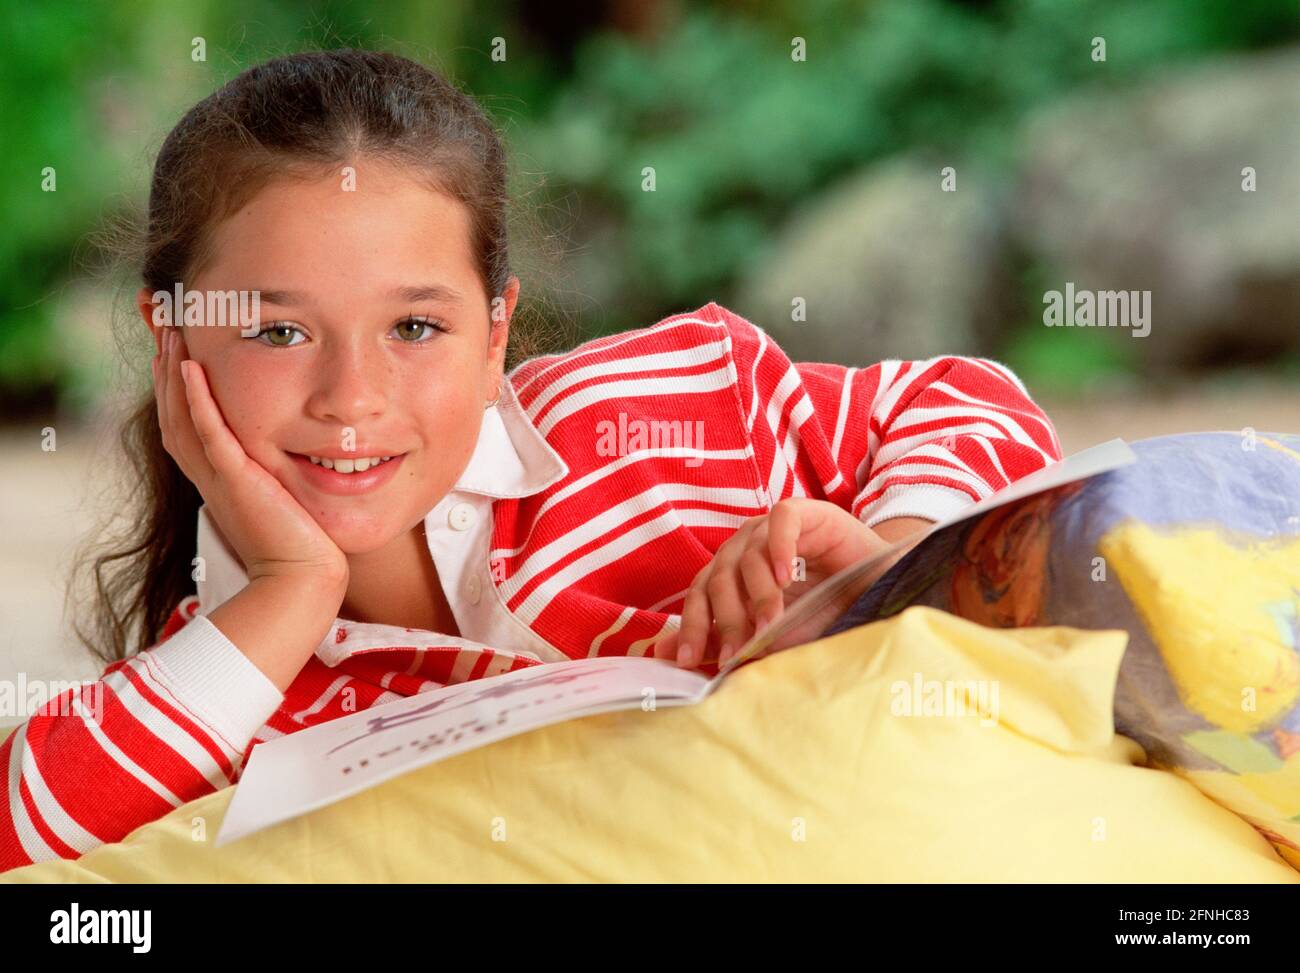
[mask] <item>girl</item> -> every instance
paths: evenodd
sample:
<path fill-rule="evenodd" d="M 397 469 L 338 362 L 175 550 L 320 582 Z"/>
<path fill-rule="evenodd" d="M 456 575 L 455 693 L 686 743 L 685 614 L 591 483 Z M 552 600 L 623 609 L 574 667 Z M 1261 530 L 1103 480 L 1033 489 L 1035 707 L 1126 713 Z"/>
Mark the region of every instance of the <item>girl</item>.
<path fill-rule="evenodd" d="M 853 367 L 794 363 L 758 328 L 716 303 L 505 370 L 510 326 L 521 286 L 508 261 L 504 148 L 478 105 L 428 69 L 391 54 L 334 50 L 279 58 L 246 71 L 191 110 L 164 141 L 153 174 L 139 311 L 156 344 L 153 393 L 124 436 L 142 483 L 139 542 L 96 565 L 124 559 L 126 583 L 98 585 L 108 667 L 100 682 L 67 695 L 17 729 L 0 748 L 0 869 L 86 852 L 236 779 L 257 743 L 404 695 L 546 662 L 602 655 L 656 655 L 685 666 L 716 666 L 811 584 L 1061 456 L 1054 429 L 1012 372 L 990 360 L 954 357 Z M 256 295 L 258 319 L 246 328 L 167 306 L 178 285 L 186 292 Z"/>

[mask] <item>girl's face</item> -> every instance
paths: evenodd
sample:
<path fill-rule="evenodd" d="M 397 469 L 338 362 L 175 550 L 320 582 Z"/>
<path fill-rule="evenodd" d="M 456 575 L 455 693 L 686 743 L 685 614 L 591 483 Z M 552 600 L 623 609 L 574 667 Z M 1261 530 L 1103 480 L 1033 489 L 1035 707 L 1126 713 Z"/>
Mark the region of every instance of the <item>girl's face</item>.
<path fill-rule="evenodd" d="M 185 290 L 261 292 L 257 329 L 229 325 L 180 328 L 190 357 L 203 367 L 225 420 L 247 453 L 285 486 L 346 554 L 371 553 L 416 525 L 456 483 L 474 451 L 486 405 L 501 386 L 508 327 L 520 286 L 514 277 L 504 293 L 503 320 L 491 329 L 491 308 L 471 255 L 468 211 L 463 205 L 414 181 L 403 169 L 362 160 L 350 189 L 340 175 L 315 181 L 275 181 L 216 229 L 212 260 Z M 388 456 L 392 459 L 365 473 L 334 472 L 312 462 L 312 456 L 346 461 Z M 138 301 L 147 321 L 152 321 L 152 294 L 142 289 Z"/>

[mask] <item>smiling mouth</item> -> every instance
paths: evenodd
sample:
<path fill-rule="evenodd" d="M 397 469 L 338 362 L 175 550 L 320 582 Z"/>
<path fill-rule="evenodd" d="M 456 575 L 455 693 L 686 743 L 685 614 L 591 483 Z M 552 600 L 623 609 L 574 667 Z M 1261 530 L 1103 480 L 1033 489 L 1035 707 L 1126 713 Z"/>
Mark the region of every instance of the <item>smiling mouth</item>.
<path fill-rule="evenodd" d="M 341 474 L 363 473 L 396 459 L 405 454 L 396 454 L 380 456 L 340 458 L 334 458 L 305 454 L 292 454 L 301 458 L 309 460 L 313 464 Z"/>

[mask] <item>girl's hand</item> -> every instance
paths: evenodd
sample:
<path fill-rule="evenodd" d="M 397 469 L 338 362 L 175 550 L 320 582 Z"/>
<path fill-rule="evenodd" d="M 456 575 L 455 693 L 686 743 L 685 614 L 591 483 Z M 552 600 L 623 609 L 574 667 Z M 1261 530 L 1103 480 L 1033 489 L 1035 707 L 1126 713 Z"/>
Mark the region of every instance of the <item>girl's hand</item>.
<path fill-rule="evenodd" d="M 163 328 L 162 350 L 153 360 L 154 383 L 164 447 L 198 489 L 219 528 L 244 563 L 250 582 L 264 577 L 289 577 L 324 582 L 341 597 L 346 591 L 349 570 L 346 556 L 295 498 L 263 467 L 251 459 L 225 422 L 209 388 L 203 368 L 188 357 L 183 340 L 173 325 Z"/>
<path fill-rule="evenodd" d="M 767 514 L 751 518 L 719 548 L 711 562 L 697 574 L 686 595 L 680 628 L 656 642 L 653 653 L 657 658 L 676 659 L 678 665 L 689 668 L 710 660 L 716 645 L 718 665 L 722 665 L 758 631 L 780 618 L 785 606 L 829 576 L 889 546 L 895 540 L 929 523 L 909 518 L 905 525 L 894 525 L 887 540 L 835 503 L 805 498 L 789 498 L 778 502 Z M 819 634 L 848 604 L 833 604 L 780 640 L 778 647 L 792 646 Z M 864 586 L 883 574 L 906 551 L 901 551 L 864 582 Z M 796 558 L 802 558 L 802 580 L 795 580 Z M 849 593 L 854 600 L 865 588 Z"/>

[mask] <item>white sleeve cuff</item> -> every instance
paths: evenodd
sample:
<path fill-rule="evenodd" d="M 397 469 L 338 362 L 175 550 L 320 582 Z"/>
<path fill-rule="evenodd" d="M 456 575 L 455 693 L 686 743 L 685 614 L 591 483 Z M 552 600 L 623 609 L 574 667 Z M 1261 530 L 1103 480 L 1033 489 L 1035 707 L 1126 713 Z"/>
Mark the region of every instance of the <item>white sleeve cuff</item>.
<path fill-rule="evenodd" d="M 146 650 L 158 673 L 158 678 L 167 685 L 184 706 L 241 752 L 284 700 L 285 696 L 257 666 L 204 615 L 198 615 L 159 646 Z"/>
<path fill-rule="evenodd" d="M 886 520 L 898 517 L 915 517 L 937 522 L 959 513 L 976 502 L 965 491 L 929 484 L 902 484 L 888 488 L 880 498 L 862 509 L 858 517 L 866 526 L 871 527 Z"/>

